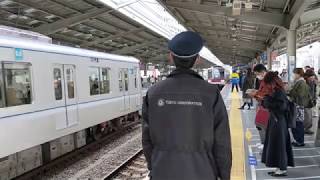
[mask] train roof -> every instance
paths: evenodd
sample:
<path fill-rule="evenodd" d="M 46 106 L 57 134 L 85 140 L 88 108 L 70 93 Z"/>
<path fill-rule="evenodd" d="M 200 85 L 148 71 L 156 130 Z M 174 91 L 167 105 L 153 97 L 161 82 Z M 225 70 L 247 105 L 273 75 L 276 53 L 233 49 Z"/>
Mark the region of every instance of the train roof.
<path fill-rule="evenodd" d="M 95 51 L 84 49 L 58 45 L 31 40 L 23 40 L 16 38 L 6 37 L 0 36 L 0 47 L 19 48 L 27 50 L 55 53 L 59 54 L 63 54 L 77 56 L 88 57 L 104 59 L 116 61 L 122 61 L 134 63 L 139 63 L 140 61 L 134 57 L 128 56 L 124 56 Z"/>

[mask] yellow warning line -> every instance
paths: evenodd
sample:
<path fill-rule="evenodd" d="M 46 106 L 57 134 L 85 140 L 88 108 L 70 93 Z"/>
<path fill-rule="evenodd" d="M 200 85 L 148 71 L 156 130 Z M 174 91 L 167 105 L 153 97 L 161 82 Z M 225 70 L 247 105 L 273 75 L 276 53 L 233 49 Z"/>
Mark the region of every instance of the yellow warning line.
<path fill-rule="evenodd" d="M 240 105 L 240 98 L 238 93 L 232 93 L 231 96 L 232 101 L 231 102 L 230 116 L 229 118 L 231 134 L 232 144 L 232 150 L 233 162 L 231 174 L 231 180 L 246 180 L 245 163 L 244 139 L 243 127 L 242 122 L 241 113 L 239 109 Z"/>

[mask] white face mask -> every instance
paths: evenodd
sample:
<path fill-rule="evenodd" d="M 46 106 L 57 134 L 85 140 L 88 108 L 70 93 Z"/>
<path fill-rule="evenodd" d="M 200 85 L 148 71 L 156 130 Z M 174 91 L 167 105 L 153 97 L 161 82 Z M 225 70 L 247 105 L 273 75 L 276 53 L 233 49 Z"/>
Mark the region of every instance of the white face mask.
<path fill-rule="evenodd" d="M 263 80 L 264 77 L 261 75 L 257 75 L 257 77 L 259 80 Z"/>

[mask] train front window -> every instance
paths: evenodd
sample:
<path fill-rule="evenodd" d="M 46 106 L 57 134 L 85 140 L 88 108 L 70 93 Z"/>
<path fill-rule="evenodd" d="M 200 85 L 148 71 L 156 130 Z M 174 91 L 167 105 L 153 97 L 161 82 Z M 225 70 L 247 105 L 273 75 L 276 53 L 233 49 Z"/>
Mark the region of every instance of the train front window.
<path fill-rule="evenodd" d="M 62 98 L 62 89 L 61 74 L 61 69 L 59 68 L 54 68 L 53 72 L 54 78 L 54 85 L 55 99 L 57 100 L 61 100 Z"/>
<path fill-rule="evenodd" d="M 16 106 L 26 104 L 31 104 L 32 100 L 31 76 L 30 69 L 31 65 L 30 64 L 20 63 L 4 63 L 4 78 L 6 101 L 6 106 Z"/>

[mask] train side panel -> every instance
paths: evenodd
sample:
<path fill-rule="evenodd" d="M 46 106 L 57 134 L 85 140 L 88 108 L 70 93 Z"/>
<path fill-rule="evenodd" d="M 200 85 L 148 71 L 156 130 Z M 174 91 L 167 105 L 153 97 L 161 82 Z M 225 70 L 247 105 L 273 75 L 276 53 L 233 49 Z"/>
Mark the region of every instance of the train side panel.
<path fill-rule="evenodd" d="M 125 93 L 119 91 L 119 76 L 118 72 L 120 68 L 131 69 L 138 68 L 138 64 L 105 60 L 93 63 L 89 57 L 83 57 L 34 51 L 24 50 L 24 56 L 23 60 L 18 62 L 26 62 L 31 63 L 32 95 L 33 102 L 30 104 L 0 108 L 0 142 L 6 142 L 1 145 L 0 158 L 50 141 L 112 119 L 123 116 L 129 113 L 137 111 L 141 108 L 141 100 L 140 77 L 138 76 L 138 88 L 135 88 L 133 82 L 134 78 L 133 74 L 129 73 L 129 90 Z M 55 65 L 70 65 L 74 66 L 75 74 L 74 85 L 74 96 L 72 104 L 66 105 L 64 100 L 55 100 L 53 69 Z M 90 96 L 89 77 L 88 68 L 92 66 L 97 67 L 110 67 L 110 93 L 96 96 Z M 14 58 L 14 48 L 0 48 L 1 57 L 0 61 L 11 62 L 17 62 Z M 72 123 L 68 122 L 68 110 L 74 115 Z M 125 98 L 127 96 L 129 100 L 129 109 L 122 110 L 126 103 Z"/>

